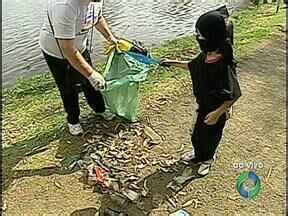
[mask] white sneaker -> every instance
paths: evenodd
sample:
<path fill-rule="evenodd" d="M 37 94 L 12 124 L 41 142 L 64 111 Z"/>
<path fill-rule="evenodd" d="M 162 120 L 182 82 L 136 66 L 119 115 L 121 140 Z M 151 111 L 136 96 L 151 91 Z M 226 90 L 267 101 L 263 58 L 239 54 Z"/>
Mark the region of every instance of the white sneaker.
<path fill-rule="evenodd" d="M 200 163 L 200 167 L 198 169 L 197 173 L 202 176 L 204 176 L 208 174 L 210 170 L 210 168 L 213 162 L 213 159 L 206 161 Z"/>
<path fill-rule="evenodd" d="M 184 162 L 187 162 L 188 163 L 194 160 L 195 158 L 196 160 L 195 152 L 193 148 L 191 151 L 186 152 L 181 156 L 181 160 Z M 213 159 L 215 162 L 216 158 L 216 154 L 213 155 Z"/>
<path fill-rule="evenodd" d="M 105 112 L 101 113 L 98 113 L 95 115 L 103 117 L 106 121 L 111 121 L 116 115 L 111 112 L 110 110 L 106 109 Z"/>
<path fill-rule="evenodd" d="M 73 124 L 68 123 L 68 126 L 70 134 L 74 135 L 75 136 L 82 134 L 84 132 L 80 124 L 81 123 Z"/>
<path fill-rule="evenodd" d="M 184 153 L 181 157 L 181 159 L 185 162 L 189 162 L 193 160 L 194 158 L 195 160 L 195 153 L 193 148 L 192 150 Z"/>

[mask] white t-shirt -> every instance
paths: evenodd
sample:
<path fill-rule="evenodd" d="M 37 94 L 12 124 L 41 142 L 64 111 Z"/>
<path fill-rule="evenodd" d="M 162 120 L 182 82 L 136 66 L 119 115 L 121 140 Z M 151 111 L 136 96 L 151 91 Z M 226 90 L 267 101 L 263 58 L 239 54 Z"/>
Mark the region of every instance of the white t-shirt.
<path fill-rule="evenodd" d="M 62 39 L 74 39 L 76 48 L 82 53 L 86 48 L 89 30 L 97 23 L 100 16 L 102 16 L 102 11 L 103 1 L 94 2 L 90 2 L 90 0 L 49 0 L 48 5 L 48 11 L 49 15 L 54 31 L 54 36 L 48 19 L 48 15 L 46 15 L 45 20 L 40 32 L 40 37 L 39 41 L 41 49 L 47 54 L 58 58 L 63 59 L 55 38 Z"/>

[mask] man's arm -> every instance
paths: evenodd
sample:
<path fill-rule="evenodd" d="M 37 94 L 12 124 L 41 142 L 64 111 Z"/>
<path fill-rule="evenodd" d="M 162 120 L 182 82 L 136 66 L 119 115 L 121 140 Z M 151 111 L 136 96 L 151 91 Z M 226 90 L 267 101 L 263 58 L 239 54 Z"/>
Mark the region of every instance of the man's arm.
<path fill-rule="evenodd" d="M 77 48 L 75 47 L 74 43 L 74 39 L 58 39 L 61 48 L 64 56 L 69 62 L 73 67 L 75 69 L 79 72 L 90 81 L 90 82 L 95 89 L 100 89 L 104 88 L 105 84 L 104 78 L 103 78 L 101 74 L 97 73 L 89 64 L 84 58 Z"/>
<path fill-rule="evenodd" d="M 74 45 L 74 39 L 68 39 L 62 40 L 64 39 L 58 39 L 60 46 L 63 52 L 64 57 L 68 60 L 71 65 L 84 76 L 86 77 L 86 78 L 90 76 L 94 70 L 93 69 L 84 58 L 82 55 Z"/>
<path fill-rule="evenodd" d="M 110 42 L 116 43 L 117 41 L 117 40 L 114 36 L 109 27 L 104 16 L 100 16 L 98 22 L 95 26 L 98 31 L 102 34 L 107 41 L 112 41 Z"/>

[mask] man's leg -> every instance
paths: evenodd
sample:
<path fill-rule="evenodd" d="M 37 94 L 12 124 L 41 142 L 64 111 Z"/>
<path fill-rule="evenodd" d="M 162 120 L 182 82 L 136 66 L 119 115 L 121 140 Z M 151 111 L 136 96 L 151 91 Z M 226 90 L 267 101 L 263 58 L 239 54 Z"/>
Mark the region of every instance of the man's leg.
<path fill-rule="evenodd" d="M 59 90 L 65 110 L 67 114 L 67 119 L 68 123 L 72 124 L 76 124 L 79 123 L 79 117 L 80 113 L 79 104 L 78 92 L 74 89 L 72 85 L 68 84 L 67 80 L 65 78 L 67 77 L 65 73 L 69 73 L 68 64 L 68 62 L 64 60 L 58 59 L 48 55 L 47 54 L 43 52 L 44 56 L 45 59 L 54 78 L 57 86 Z"/>

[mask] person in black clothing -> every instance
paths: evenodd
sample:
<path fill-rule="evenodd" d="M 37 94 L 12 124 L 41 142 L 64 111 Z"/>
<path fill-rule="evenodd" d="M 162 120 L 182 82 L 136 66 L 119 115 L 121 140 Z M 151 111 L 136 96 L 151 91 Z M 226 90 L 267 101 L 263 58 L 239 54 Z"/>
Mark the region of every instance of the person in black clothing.
<path fill-rule="evenodd" d="M 227 113 L 230 109 L 233 103 L 242 95 L 236 75 L 236 64 L 233 55 L 233 50 L 231 42 L 233 39 L 229 37 L 229 32 L 226 25 L 225 18 L 218 10 L 208 12 L 200 16 L 196 23 L 196 39 L 200 47 L 201 51 L 192 61 L 183 61 L 164 59 L 160 64 L 179 67 L 189 70 L 191 75 L 193 90 L 198 105 L 197 114 L 197 118 L 191 138 L 194 149 L 194 151 L 184 154 L 183 160 L 187 162 L 191 161 L 200 165 L 198 170 L 198 174 L 203 175 L 207 175 L 214 158 L 216 149 L 221 139 L 227 117 Z"/>

